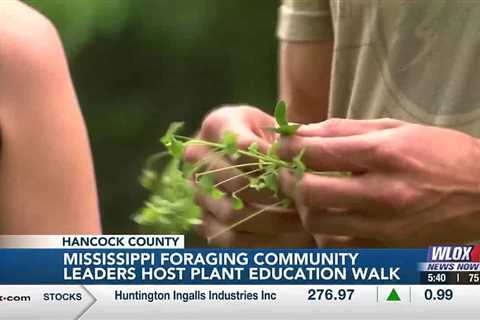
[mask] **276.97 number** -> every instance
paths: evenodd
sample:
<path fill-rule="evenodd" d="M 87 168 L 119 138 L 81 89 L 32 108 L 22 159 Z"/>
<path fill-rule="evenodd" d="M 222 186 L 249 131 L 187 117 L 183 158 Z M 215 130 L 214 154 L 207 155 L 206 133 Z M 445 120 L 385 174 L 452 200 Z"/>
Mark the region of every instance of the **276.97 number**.
<path fill-rule="evenodd" d="M 342 301 L 343 300 L 351 300 L 353 296 L 354 292 L 354 289 L 309 289 L 308 292 L 308 300 L 316 300 L 314 301 L 324 300 L 331 301 L 338 300 Z"/>

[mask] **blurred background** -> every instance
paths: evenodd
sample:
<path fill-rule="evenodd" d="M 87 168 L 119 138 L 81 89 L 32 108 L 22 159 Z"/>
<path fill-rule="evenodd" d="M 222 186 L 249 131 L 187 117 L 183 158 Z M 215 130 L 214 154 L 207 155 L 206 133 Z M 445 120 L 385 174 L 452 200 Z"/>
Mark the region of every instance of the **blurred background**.
<path fill-rule="evenodd" d="M 50 18 L 57 28 L 63 41 L 77 93 L 89 132 L 96 171 L 104 231 L 108 234 L 139 232 L 139 227 L 130 219 L 148 196 L 137 181 L 146 157 L 160 149 L 159 139 L 171 121 L 186 121 L 188 133 L 193 133 L 206 113 L 212 108 L 225 103 L 248 103 L 272 112 L 276 97 L 276 56 L 277 44 L 275 35 L 277 0 L 28 0 L 29 4 Z"/>

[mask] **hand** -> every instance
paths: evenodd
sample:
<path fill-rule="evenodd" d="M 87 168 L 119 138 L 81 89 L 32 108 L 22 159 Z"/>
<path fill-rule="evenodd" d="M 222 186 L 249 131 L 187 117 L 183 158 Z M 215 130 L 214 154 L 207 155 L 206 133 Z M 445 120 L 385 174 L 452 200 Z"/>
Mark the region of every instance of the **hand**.
<path fill-rule="evenodd" d="M 234 210 L 229 196 L 216 200 L 198 190 L 197 195 L 197 202 L 203 210 L 202 224 L 197 228 L 200 235 L 210 240 L 212 244 L 224 247 L 287 247 L 310 246 L 314 244 L 311 236 L 302 227 L 298 214 L 292 210 L 269 209 L 262 213 L 230 230 L 229 227 L 241 220 L 277 201 L 271 193 L 265 191 L 259 192 L 249 188 L 237 194 L 244 200 L 245 206 L 242 210 Z M 226 131 L 236 134 L 238 149 L 247 149 L 252 142 L 257 142 L 261 151 L 266 151 L 275 137 L 271 132 L 264 129 L 274 126 L 274 118 L 253 107 L 238 107 L 223 107 L 209 114 L 204 121 L 198 134 L 199 138 L 214 142 L 219 142 Z M 220 157 L 207 148 L 198 146 L 189 146 L 185 153 L 186 160 L 195 163 L 203 160 L 208 166 L 208 171 L 227 167 L 238 164 L 245 164 L 252 161 L 244 158 L 232 159 Z M 215 183 L 224 182 L 217 186 L 228 195 L 248 185 L 249 181 L 244 177 L 232 178 L 242 173 L 252 169 L 247 166 L 215 172 Z"/>
<path fill-rule="evenodd" d="M 472 137 L 458 131 L 406 123 L 391 119 L 369 120 L 352 120 L 332 119 L 322 123 L 304 126 L 297 131 L 297 135 L 282 141 L 281 152 L 287 157 L 292 157 L 305 147 L 304 161 L 309 168 L 320 171 L 351 171 L 353 176 L 336 177 L 307 174 L 299 181 L 289 172 L 285 171 L 281 174 L 282 191 L 295 199 L 304 227 L 313 233 L 346 236 L 351 238 L 352 243 L 380 243 L 384 246 L 422 246 L 432 244 L 463 243 L 480 239 L 480 142 Z"/>

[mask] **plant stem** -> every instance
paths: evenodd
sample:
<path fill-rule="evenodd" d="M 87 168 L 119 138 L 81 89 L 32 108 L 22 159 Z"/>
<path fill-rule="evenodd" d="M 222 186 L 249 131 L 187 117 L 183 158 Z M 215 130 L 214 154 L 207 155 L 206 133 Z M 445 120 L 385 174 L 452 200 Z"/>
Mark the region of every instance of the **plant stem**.
<path fill-rule="evenodd" d="M 231 177 L 222 181 L 221 181 L 214 185 L 214 187 L 217 187 L 223 184 L 241 177 L 250 175 L 250 174 L 258 172 L 264 170 L 260 168 L 256 168 L 258 169 L 250 170 L 252 171 L 242 172 L 242 173 Z"/>
<path fill-rule="evenodd" d="M 200 172 L 202 173 L 197 173 L 196 176 L 197 178 L 204 175 L 214 173 L 220 172 L 233 169 L 252 166 L 257 166 L 260 164 L 257 162 L 253 163 L 240 164 L 226 167 L 211 170 Z"/>
<path fill-rule="evenodd" d="M 236 227 L 261 214 L 270 209 L 282 204 L 282 200 L 271 205 L 267 206 L 256 212 L 240 220 L 226 228 L 209 237 L 206 238 L 209 243 L 213 240 L 220 236 Z"/>
<path fill-rule="evenodd" d="M 279 165 L 283 167 L 291 167 L 290 163 L 285 161 L 264 155 L 258 152 L 255 153 L 241 149 L 236 150 L 239 154 L 254 158 L 268 162 L 272 162 Z M 186 145 L 191 144 L 203 145 L 217 148 L 224 149 L 225 145 L 208 141 L 197 139 L 192 139 L 185 142 Z M 180 136 L 175 135 L 175 137 L 183 139 L 188 139 L 188 137 Z"/>
<path fill-rule="evenodd" d="M 267 155 L 262 154 L 258 152 L 252 152 L 240 149 L 236 151 L 243 155 L 260 160 L 264 160 L 266 163 L 264 164 L 276 164 L 282 167 L 291 168 L 292 164 L 286 161 L 276 159 Z M 331 171 L 313 171 L 307 169 L 306 173 L 307 172 L 318 175 L 325 176 L 347 176 L 351 175 L 351 172 Z M 221 149 L 225 147 L 224 145 L 207 141 L 196 139 L 192 139 L 185 142 L 188 143 L 197 144 L 209 146 L 219 148 Z M 177 136 L 181 138 L 187 139 L 187 137 Z"/>
<path fill-rule="evenodd" d="M 238 189 L 231 194 L 233 196 L 231 197 L 236 197 L 238 193 L 247 189 L 250 187 L 250 183 L 248 183 L 248 184 Z"/>
<path fill-rule="evenodd" d="M 194 173 L 196 175 L 197 173 L 196 172 L 200 169 L 206 164 L 219 157 L 222 157 L 224 152 L 220 151 L 212 152 L 210 152 L 203 158 L 195 163 L 193 167 L 190 172 L 193 176 Z"/>

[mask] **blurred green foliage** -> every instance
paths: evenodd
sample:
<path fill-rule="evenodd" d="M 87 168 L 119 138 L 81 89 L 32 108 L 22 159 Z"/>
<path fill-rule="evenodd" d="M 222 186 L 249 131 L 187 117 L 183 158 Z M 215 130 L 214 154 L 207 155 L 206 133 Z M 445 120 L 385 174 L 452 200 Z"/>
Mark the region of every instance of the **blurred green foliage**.
<path fill-rule="evenodd" d="M 105 233 L 138 233 L 138 227 L 130 217 L 143 203 L 147 195 L 137 181 L 146 157 L 160 149 L 158 140 L 170 122 L 178 120 L 187 122 L 187 133 L 192 133 L 206 113 L 212 108 L 224 103 L 244 103 L 271 108 L 276 98 L 276 48 L 275 29 L 277 0 L 31 0 L 27 2 L 49 17 L 57 27 L 65 46 L 73 78 L 90 135 L 97 177 Z"/>

